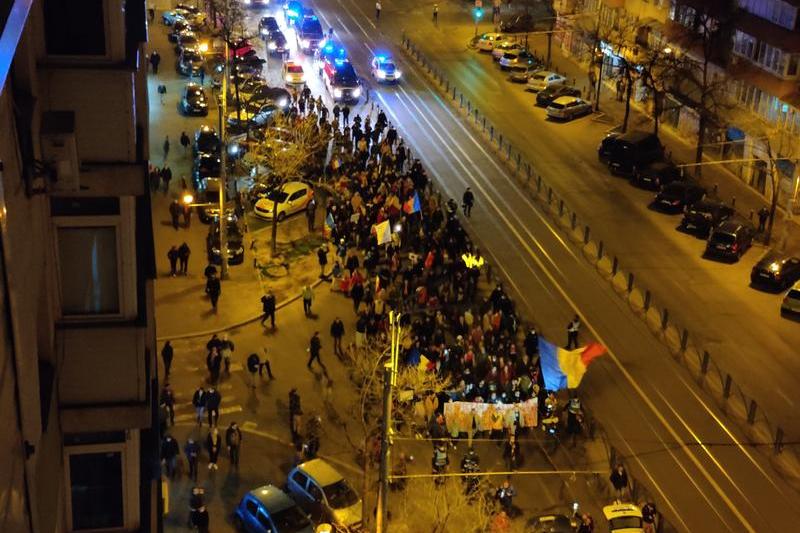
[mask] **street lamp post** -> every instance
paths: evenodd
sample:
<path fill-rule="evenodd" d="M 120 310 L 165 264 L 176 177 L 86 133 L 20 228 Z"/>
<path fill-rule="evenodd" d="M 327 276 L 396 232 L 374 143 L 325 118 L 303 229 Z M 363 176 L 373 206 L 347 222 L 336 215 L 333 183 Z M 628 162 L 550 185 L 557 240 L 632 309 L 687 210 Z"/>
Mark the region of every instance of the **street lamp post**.
<path fill-rule="evenodd" d="M 401 314 L 391 310 L 389 314 L 390 328 L 390 360 L 384 365 L 383 416 L 381 447 L 381 456 L 379 476 L 379 487 L 376 518 L 376 532 L 381 533 L 385 531 L 388 503 L 390 459 L 392 424 L 392 395 L 396 380 L 399 356 L 399 349 L 401 338 L 400 318 Z"/>
<path fill-rule="evenodd" d="M 219 223 L 220 239 L 221 279 L 228 279 L 228 260 L 227 237 L 225 206 L 227 191 L 227 153 L 226 130 L 228 67 L 228 60 L 229 50 L 227 41 L 224 41 L 224 56 L 219 111 L 219 124 L 221 148 L 221 164 L 219 180 Z"/>
<path fill-rule="evenodd" d="M 475 26 L 475 30 L 474 34 L 477 38 L 478 32 L 478 25 L 483 15 L 482 0 L 475 0 L 475 6 L 473 10 L 473 15 Z"/>

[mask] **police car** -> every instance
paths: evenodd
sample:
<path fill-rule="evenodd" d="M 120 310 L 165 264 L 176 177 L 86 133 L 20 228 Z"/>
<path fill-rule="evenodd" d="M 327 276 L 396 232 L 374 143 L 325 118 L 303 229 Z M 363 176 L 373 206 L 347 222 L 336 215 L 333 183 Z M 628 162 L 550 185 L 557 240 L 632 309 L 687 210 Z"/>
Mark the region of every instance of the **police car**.
<path fill-rule="evenodd" d="M 401 70 L 396 66 L 390 55 L 375 55 L 371 62 L 371 74 L 378 82 L 391 83 L 399 81 L 402 74 Z"/>
<path fill-rule="evenodd" d="M 356 102 L 360 98 L 362 90 L 359 79 L 352 65 L 347 59 L 336 58 L 332 61 L 325 64 L 323 70 L 323 80 L 326 88 L 335 101 L 352 102 Z"/>
<path fill-rule="evenodd" d="M 346 50 L 341 45 L 330 38 L 326 38 L 315 53 L 315 65 L 319 70 L 320 77 L 322 76 L 324 67 L 327 63 L 331 63 L 336 59 L 346 60 L 347 58 Z"/>

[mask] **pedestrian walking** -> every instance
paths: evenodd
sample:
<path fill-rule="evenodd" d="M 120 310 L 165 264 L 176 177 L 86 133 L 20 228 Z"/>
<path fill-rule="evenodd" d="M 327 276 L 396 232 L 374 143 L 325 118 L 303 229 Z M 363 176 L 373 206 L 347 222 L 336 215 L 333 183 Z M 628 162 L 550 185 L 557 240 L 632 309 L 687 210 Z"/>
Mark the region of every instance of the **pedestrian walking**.
<path fill-rule="evenodd" d="M 343 119 L 343 125 L 344 127 L 348 127 L 350 123 L 349 116 L 350 118 L 350 110 L 349 106 L 345 105 L 344 106 L 341 110 L 342 115 Z"/>
<path fill-rule="evenodd" d="M 184 150 L 184 154 L 188 154 L 188 149 L 191 143 L 190 139 L 186 132 L 182 130 L 180 137 L 180 143 Z"/>
<path fill-rule="evenodd" d="M 289 420 L 291 433 L 293 442 L 297 443 L 300 437 L 300 428 L 302 412 L 301 405 L 301 399 L 295 387 L 289 391 Z"/>
<path fill-rule="evenodd" d="M 174 393 L 170 386 L 168 382 L 165 382 L 161 392 L 161 403 L 165 409 L 171 426 L 175 426 L 175 413 L 174 409 L 175 401 Z"/>
<path fill-rule="evenodd" d="M 161 180 L 160 173 L 160 169 L 153 165 L 149 173 L 149 182 L 151 190 L 154 193 L 160 190 L 160 184 Z"/>
<path fill-rule="evenodd" d="M 271 370 L 271 366 L 269 360 L 267 349 L 266 347 L 262 347 L 263 355 L 263 360 L 260 366 L 259 371 L 259 376 L 261 376 L 263 371 L 265 371 L 271 380 L 275 379 L 275 378 Z"/>
<path fill-rule="evenodd" d="M 209 431 L 206 442 L 206 446 L 209 457 L 208 470 L 218 470 L 218 464 L 217 466 L 218 457 L 221 445 L 221 437 L 218 428 L 214 427 Z"/>
<path fill-rule="evenodd" d="M 250 376 L 250 384 L 251 388 L 256 388 L 256 384 L 257 380 L 256 375 L 260 374 L 261 364 L 258 355 L 255 353 L 251 353 L 248 357 L 246 361 L 246 367 L 248 372 Z"/>
<path fill-rule="evenodd" d="M 313 291 L 310 285 L 305 285 L 302 292 L 302 296 L 304 312 L 307 317 L 311 315 L 311 309 L 313 301 L 314 295 Z"/>
<path fill-rule="evenodd" d="M 462 207 L 465 217 L 470 218 L 471 210 L 474 204 L 474 195 L 469 186 L 468 186 L 463 194 L 462 199 Z"/>
<path fill-rule="evenodd" d="M 324 280 L 328 278 L 325 273 L 325 269 L 328 262 L 328 249 L 327 245 L 324 241 L 317 250 L 318 262 L 320 266 L 320 274 L 319 278 Z"/>
<path fill-rule="evenodd" d="M 315 331 L 310 340 L 308 352 L 309 352 L 309 360 L 307 364 L 307 368 L 311 369 L 311 365 L 315 359 L 323 369 L 323 370 L 327 370 L 325 366 L 322 362 L 320 357 L 321 351 L 321 342 L 319 338 L 319 332 Z"/>
<path fill-rule="evenodd" d="M 226 431 L 226 444 L 232 466 L 238 468 L 242 438 L 242 433 L 235 421 L 230 423 L 230 424 Z"/>
<path fill-rule="evenodd" d="M 313 232 L 315 227 L 316 205 L 316 201 L 313 197 L 307 206 L 306 211 L 306 215 L 309 233 Z"/>
<path fill-rule="evenodd" d="M 626 470 L 622 464 L 618 463 L 612 472 L 609 479 L 616 493 L 617 498 L 617 502 L 622 502 L 623 497 L 625 497 L 628 487 L 628 476 Z"/>
<path fill-rule="evenodd" d="M 177 468 L 177 458 L 180 452 L 178 443 L 170 434 L 166 434 L 162 441 L 161 448 L 161 461 L 165 466 L 167 475 L 170 479 L 174 478 Z"/>
<path fill-rule="evenodd" d="M 179 272 L 183 275 L 187 275 L 188 271 L 188 262 L 191 251 L 187 243 L 183 242 L 181 246 L 178 248 L 179 268 Z"/>
<path fill-rule="evenodd" d="M 164 186 L 163 190 L 165 197 L 168 193 L 170 188 L 170 184 L 172 177 L 172 172 L 171 168 L 165 165 L 162 169 L 161 175 L 163 186 Z"/>
<path fill-rule="evenodd" d="M 203 86 L 204 86 L 205 74 L 205 69 L 201 67 L 200 72 L 199 70 L 200 85 Z"/>
<path fill-rule="evenodd" d="M 216 427 L 219 416 L 219 409 L 221 402 L 221 393 L 214 388 L 213 384 L 206 392 L 204 396 L 206 410 L 208 419 L 209 427 Z"/>
<path fill-rule="evenodd" d="M 433 7 L 433 21 L 434 25 L 438 26 L 438 17 L 439 9 L 438 4 L 435 3 Z"/>
<path fill-rule="evenodd" d="M 170 148 L 170 144 L 169 137 L 168 134 L 165 138 L 163 145 L 164 161 L 165 165 L 167 160 Z"/>
<path fill-rule="evenodd" d="M 211 301 L 213 310 L 216 314 L 217 311 L 217 303 L 219 298 L 221 294 L 221 286 L 220 281 L 214 272 L 208 279 L 206 285 L 205 292 L 209 297 Z"/>
<path fill-rule="evenodd" d="M 342 339 L 345 333 L 345 327 L 343 321 L 337 316 L 332 323 L 330 329 L 330 334 L 333 339 L 334 353 L 341 358 L 344 354 L 342 347 Z"/>
<path fill-rule="evenodd" d="M 182 213 L 184 221 L 184 227 L 188 229 L 191 225 L 192 210 L 194 210 L 190 204 L 184 204 L 182 208 Z"/>
<path fill-rule="evenodd" d="M 169 378 L 171 366 L 174 354 L 174 351 L 170 341 L 168 340 L 164 345 L 161 352 L 161 355 L 165 371 L 164 376 L 165 380 Z"/>
<path fill-rule="evenodd" d="M 272 329 L 275 329 L 275 322 L 276 300 L 274 295 L 269 288 L 267 294 L 261 297 L 262 309 L 263 314 L 261 321 L 261 325 L 264 326 L 267 319 L 270 319 Z"/>
<path fill-rule="evenodd" d="M 170 276 L 175 277 L 177 274 L 177 267 L 179 255 L 177 247 L 174 244 L 170 249 L 167 254 L 170 266 Z"/>
<path fill-rule="evenodd" d="M 165 104 L 165 98 L 167 91 L 166 85 L 162 84 L 161 84 L 157 86 L 157 91 L 159 95 L 161 105 Z"/>
<path fill-rule="evenodd" d="M 495 498 L 507 515 L 511 516 L 513 507 L 513 498 L 516 494 L 516 491 L 507 478 L 498 489 L 495 494 Z"/>
<path fill-rule="evenodd" d="M 202 384 L 193 394 L 192 400 L 192 404 L 195 409 L 196 417 L 196 421 L 198 426 L 202 426 L 202 422 L 204 417 L 205 405 L 205 398 L 206 392 Z"/>
<path fill-rule="evenodd" d="M 195 515 L 200 509 L 204 507 L 205 502 L 204 501 L 205 491 L 201 486 L 193 486 L 189 501 L 189 509 L 190 511 L 188 521 L 188 528 L 194 528 L 194 523 L 193 523 Z"/>
<path fill-rule="evenodd" d="M 206 362 L 209 373 L 209 382 L 213 384 L 218 383 L 220 375 L 222 356 L 218 347 L 214 346 L 208 353 Z"/>
<path fill-rule="evenodd" d="M 191 479 L 196 482 L 198 473 L 197 469 L 200 450 L 199 446 L 191 436 L 187 440 L 187 441 L 184 447 L 184 453 L 186 456 L 188 468 L 188 474 Z"/>
<path fill-rule="evenodd" d="M 378 0 L 375 4 L 375 14 L 376 22 L 379 22 L 382 6 L 380 1 Z"/>
<path fill-rule="evenodd" d="M 209 514 L 206 506 L 202 506 L 191 512 L 190 517 L 191 527 L 197 529 L 198 533 L 208 533 L 210 520 Z"/>
<path fill-rule="evenodd" d="M 581 517 L 581 523 L 580 523 L 576 533 L 594 533 L 594 522 L 592 517 L 584 512 Z"/>
<path fill-rule="evenodd" d="M 758 212 L 758 218 L 759 224 L 758 229 L 759 233 L 765 232 L 766 228 L 766 224 L 769 217 L 769 211 L 766 207 L 762 207 Z"/>
<path fill-rule="evenodd" d="M 578 315 L 575 315 L 573 319 L 568 323 L 567 328 L 567 333 L 568 339 L 566 349 L 570 350 L 578 347 L 578 336 L 581 323 Z"/>
<path fill-rule="evenodd" d="M 159 52 L 155 50 L 151 52 L 149 60 L 153 71 L 153 74 L 156 75 L 158 74 L 158 69 L 161 59 Z"/>
<path fill-rule="evenodd" d="M 169 212 L 171 219 L 172 227 L 177 231 L 179 227 L 179 220 L 182 210 L 177 200 L 173 200 L 169 206 Z"/>
<path fill-rule="evenodd" d="M 230 368 L 231 360 L 235 347 L 234 343 L 230 339 L 227 333 L 225 333 L 222 338 L 222 342 L 220 344 L 220 352 L 223 359 L 225 371 L 226 374 L 230 374 Z"/>

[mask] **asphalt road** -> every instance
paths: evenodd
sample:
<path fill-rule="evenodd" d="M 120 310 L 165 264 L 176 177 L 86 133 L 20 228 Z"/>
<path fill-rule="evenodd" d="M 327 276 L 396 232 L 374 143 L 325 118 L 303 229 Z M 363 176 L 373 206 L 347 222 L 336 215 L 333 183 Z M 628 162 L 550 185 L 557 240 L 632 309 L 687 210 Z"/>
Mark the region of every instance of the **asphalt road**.
<path fill-rule="evenodd" d="M 628 465 L 659 497 L 662 510 L 680 531 L 789 531 L 800 517 L 797 494 L 773 473 L 765 457 L 744 444 L 742 435 L 692 382 L 645 326 L 584 261 L 575 247 L 526 196 L 485 147 L 483 141 L 469 130 L 411 65 L 405 64 L 405 80 L 397 87 L 378 88 L 374 96 L 447 194 L 458 197 L 469 184 L 479 199 L 468 226 L 510 280 L 517 301 L 551 339 L 561 341 L 565 325 L 576 308 L 583 314 L 586 332 L 609 347 L 609 355 L 596 363 L 585 379 L 580 391 L 618 448 L 629 451 Z M 652 272 L 662 285 L 661 292 L 692 303 L 687 311 L 698 315 L 697 323 L 711 325 L 726 322 L 708 311 L 735 296 L 704 300 L 703 285 L 716 286 L 715 278 L 741 279 L 748 267 L 708 264 L 688 252 L 701 244 L 671 230 L 676 220 L 649 214 L 644 204 L 646 194 L 616 183 L 594 161 L 594 148 L 601 133 L 589 119 L 570 124 L 552 124 L 533 118 L 529 121 L 516 120 L 536 147 L 552 155 L 537 159 L 547 175 L 559 176 L 568 200 L 581 198 L 588 214 L 593 212 L 599 226 L 618 236 L 619 246 L 639 251 L 627 261 L 640 260 L 638 272 Z M 326 27 L 335 19 L 337 35 L 346 45 L 357 70 L 365 76 L 371 51 L 389 46 L 392 40 L 374 29 L 372 3 L 328 0 L 313 4 Z M 442 58 L 443 64 L 471 78 L 473 89 L 490 91 L 503 81 L 486 72 L 477 59 L 453 51 Z M 738 330 L 755 334 L 753 320 L 737 322 L 734 316 L 723 329 L 731 336 Z M 505 87 L 501 93 L 509 123 L 514 114 L 515 91 Z M 430 46 L 448 45 L 424 27 L 420 16 L 418 32 L 427 34 Z M 785 367 L 786 379 L 763 383 L 774 390 L 791 378 Z M 790 342 L 770 331 L 763 342 Z M 384 8 L 383 25 L 391 18 L 391 7 Z M 767 379 L 752 368 L 751 378 Z M 656 257 L 658 246 L 669 250 Z M 561 134 L 570 132 L 585 142 Z M 406 17 L 404 24 L 417 22 Z"/>

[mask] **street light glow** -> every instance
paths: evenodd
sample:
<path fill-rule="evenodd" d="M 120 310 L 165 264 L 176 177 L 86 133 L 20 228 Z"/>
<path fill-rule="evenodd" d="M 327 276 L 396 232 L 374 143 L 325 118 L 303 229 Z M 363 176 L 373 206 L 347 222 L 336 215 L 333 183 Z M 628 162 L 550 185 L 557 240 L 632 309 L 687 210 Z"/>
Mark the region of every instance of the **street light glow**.
<path fill-rule="evenodd" d="M 183 203 L 187 205 L 192 204 L 194 200 L 194 198 L 192 194 L 187 192 L 186 194 L 185 192 L 182 198 Z"/>

